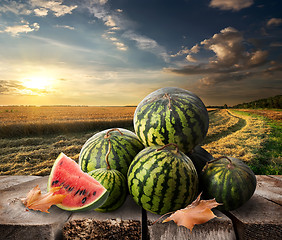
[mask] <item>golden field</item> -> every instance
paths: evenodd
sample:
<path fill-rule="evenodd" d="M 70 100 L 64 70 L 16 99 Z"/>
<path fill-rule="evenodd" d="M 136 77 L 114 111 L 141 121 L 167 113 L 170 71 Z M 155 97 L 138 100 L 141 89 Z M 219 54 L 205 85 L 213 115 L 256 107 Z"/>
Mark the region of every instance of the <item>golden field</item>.
<path fill-rule="evenodd" d="M 57 156 L 62 152 L 77 161 L 79 156 L 80 150 L 87 139 L 100 130 L 116 127 L 122 127 L 133 131 L 132 119 L 136 107 L 0 107 L 0 175 L 48 175 Z M 255 115 L 245 114 L 244 111 L 221 109 L 209 109 L 210 124 L 208 133 L 202 146 L 215 157 L 226 155 L 239 158 L 248 163 L 256 159 L 260 158 L 260 151 L 269 139 L 270 127 L 264 119 Z M 278 157 L 269 161 L 273 161 L 275 166 L 281 163 L 281 151 Z M 271 116 L 275 113 L 272 109 Z M 275 122 L 282 122 L 279 119 Z M 257 110 L 256 115 L 261 110 Z"/>

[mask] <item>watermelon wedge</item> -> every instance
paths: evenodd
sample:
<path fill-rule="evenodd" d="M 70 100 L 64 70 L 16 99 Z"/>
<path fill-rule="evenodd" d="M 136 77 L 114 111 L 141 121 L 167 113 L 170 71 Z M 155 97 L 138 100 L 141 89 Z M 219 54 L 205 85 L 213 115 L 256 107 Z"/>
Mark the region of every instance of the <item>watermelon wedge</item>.
<path fill-rule="evenodd" d="M 60 153 L 53 166 L 48 180 L 47 191 L 54 187 L 62 187 L 53 194 L 62 194 L 66 195 L 62 203 L 57 205 L 60 208 L 69 211 L 84 211 L 94 209 L 99 207 L 108 199 L 109 193 L 99 182 L 89 175 L 81 170 L 78 164 L 70 158 L 65 155 L 64 153 Z"/>

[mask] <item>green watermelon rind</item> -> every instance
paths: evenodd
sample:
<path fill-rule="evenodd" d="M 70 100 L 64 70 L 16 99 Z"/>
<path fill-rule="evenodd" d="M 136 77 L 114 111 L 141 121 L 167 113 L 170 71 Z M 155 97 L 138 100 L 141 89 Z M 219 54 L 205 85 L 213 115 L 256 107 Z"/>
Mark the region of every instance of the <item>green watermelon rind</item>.
<path fill-rule="evenodd" d="M 94 170 L 88 173 L 89 175 L 93 177 L 98 181 L 106 188 L 109 193 L 109 196 L 107 200 L 104 204 L 94 210 L 98 212 L 110 212 L 116 210 L 122 206 L 126 199 L 127 193 L 127 183 L 126 179 L 122 173 L 117 170 L 97 169 Z"/>
<path fill-rule="evenodd" d="M 146 210 L 153 213 L 162 215 L 168 212 L 175 211 L 185 207 L 193 201 L 196 197 L 198 189 L 198 176 L 195 168 L 191 160 L 182 152 L 175 153 L 174 150 L 166 149 L 160 151 L 156 151 L 162 146 L 152 146 L 144 149 L 136 156 L 129 167 L 127 179 L 128 179 L 128 185 L 129 191 L 135 202 Z"/>
<path fill-rule="evenodd" d="M 198 96 L 186 90 L 179 88 L 167 87 L 159 89 L 145 97 L 138 105 L 135 111 L 133 120 L 135 132 L 136 134 L 145 146 L 161 145 L 165 145 L 169 143 L 176 143 L 181 151 L 186 154 L 191 152 L 194 147 L 202 142 L 207 134 L 209 123 L 209 119 L 207 110 L 204 104 Z"/>
<path fill-rule="evenodd" d="M 203 170 L 200 176 L 200 182 L 203 189 L 203 196 L 207 199 L 215 198 L 217 202 L 224 204 L 217 207 L 219 210 L 223 210 L 230 211 L 237 209 L 243 205 L 251 198 L 255 191 L 257 182 L 255 175 L 251 169 L 242 161 L 238 159 L 232 157 L 228 157 L 232 162 L 235 168 L 227 168 L 229 161 L 224 157 L 219 160 L 215 162 L 209 163 Z"/>
<path fill-rule="evenodd" d="M 104 138 L 107 132 L 112 129 L 107 129 L 97 133 L 87 140 L 81 149 L 79 156 L 79 164 L 81 168 L 84 172 L 89 172 L 96 169 L 102 168 L 106 168 L 107 166 L 105 159 L 108 151 L 109 145 L 108 139 L 110 139 L 111 143 L 111 151 L 108 158 L 111 169 L 115 169 L 121 172 L 125 177 L 127 174 L 128 168 L 131 162 L 138 152 L 142 150 L 144 146 L 135 134 L 129 130 L 121 128 L 118 128 L 122 135 L 117 131 L 113 131 L 109 133 L 110 137 L 109 138 Z"/>
<path fill-rule="evenodd" d="M 109 192 L 105 189 L 104 193 L 97 199 L 93 202 L 83 206 L 84 207 L 73 208 L 69 208 L 61 204 L 57 204 L 55 205 L 61 209 L 68 211 L 75 212 L 85 211 L 92 210 L 99 207 L 105 203 L 108 198 L 109 194 Z M 53 165 L 51 172 L 48 179 L 47 186 L 47 191 L 49 192 L 51 184 L 52 184 L 53 170 L 54 168 L 55 170 L 56 166 L 61 159 L 62 155 L 63 156 L 65 155 L 62 153 L 60 153 Z M 88 173 L 83 173 L 83 172 L 81 173 L 86 174 Z"/>

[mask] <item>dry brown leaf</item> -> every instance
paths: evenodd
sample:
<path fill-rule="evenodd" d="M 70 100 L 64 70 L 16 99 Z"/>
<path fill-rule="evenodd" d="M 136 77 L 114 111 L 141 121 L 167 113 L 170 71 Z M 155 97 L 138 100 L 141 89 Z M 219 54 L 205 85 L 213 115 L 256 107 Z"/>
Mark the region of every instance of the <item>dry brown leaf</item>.
<path fill-rule="evenodd" d="M 169 217 L 164 220 L 163 223 L 166 222 L 173 221 L 179 226 L 183 226 L 191 230 L 192 231 L 193 227 L 197 224 L 202 224 L 212 219 L 217 216 L 210 210 L 222 204 L 216 202 L 215 199 L 209 200 L 202 200 L 200 199 L 201 195 L 202 194 L 200 194 L 195 201 L 190 204 L 186 208 L 178 210 Z"/>
<path fill-rule="evenodd" d="M 38 185 L 29 191 L 26 198 L 21 199 L 22 203 L 29 209 L 36 210 L 43 212 L 49 213 L 48 210 L 51 206 L 57 204 L 62 203 L 62 202 L 66 195 L 60 194 L 53 194 L 61 188 L 59 187 L 49 189 L 51 190 L 45 194 L 42 194 L 40 189 Z"/>

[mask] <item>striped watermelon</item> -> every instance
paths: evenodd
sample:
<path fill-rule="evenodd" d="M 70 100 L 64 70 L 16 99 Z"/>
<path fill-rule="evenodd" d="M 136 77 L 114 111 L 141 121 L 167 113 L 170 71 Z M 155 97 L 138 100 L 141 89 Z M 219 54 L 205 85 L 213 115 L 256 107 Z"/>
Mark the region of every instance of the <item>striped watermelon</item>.
<path fill-rule="evenodd" d="M 251 198 L 256 188 L 256 177 L 252 171 L 245 163 L 238 159 L 230 157 L 223 157 L 211 161 L 204 167 L 201 176 L 201 183 L 203 190 L 204 197 L 208 199 L 215 198 L 218 203 L 222 203 L 224 204 L 218 207 L 221 210 L 226 210 L 228 211 L 237 209 L 241 206 Z"/>
<path fill-rule="evenodd" d="M 120 128 L 115 128 L 102 131 L 94 135 L 86 141 L 81 150 L 79 158 L 79 164 L 84 172 L 89 172 L 96 169 L 101 168 L 107 168 L 105 158 L 109 148 L 109 139 L 112 146 L 112 149 L 109 155 L 109 162 L 111 169 L 115 169 L 119 171 L 126 176 L 128 168 L 131 162 L 138 152 L 142 150 L 144 147 L 143 145 L 134 133 L 126 129 Z"/>
<path fill-rule="evenodd" d="M 176 143 L 179 147 L 180 150 L 187 154 L 197 145 L 202 142 L 206 135 L 208 130 L 209 120 L 208 113 L 205 106 L 199 97 L 189 91 L 179 88 L 171 87 L 167 87 L 156 90 L 144 98 L 137 107 L 134 114 L 134 128 L 137 135 L 145 146 L 162 145 L 170 143 Z"/>
<path fill-rule="evenodd" d="M 198 176 L 195 168 L 191 160 L 183 153 L 176 148 L 168 145 L 178 146 L 174 144 L 169 144 L 162 147 L 158 146 L 153 146 L 145 148 L 135 157 L 130 166 L 127 174 L 129 191 L 136 203 L 148 211 L 158 214 L 164 214 L 185 207 L 195 199 L 198 188 Z"/>
<path fill-rule="evenodd" d="M 99 182 L 106 188 L 109 193 L 108 199 L 106 201 L 103 205 L 98 208 L 95 209 L 95 211 L 102 212 L 108 212 L 113 211 L 117 209 L 122 206 L 126 198 L 127 194 L 127 184 L 126 179 L 122 173 L 117 170 L 106 169 L 104 168 L 100 168 L 87 173 Z"/>

